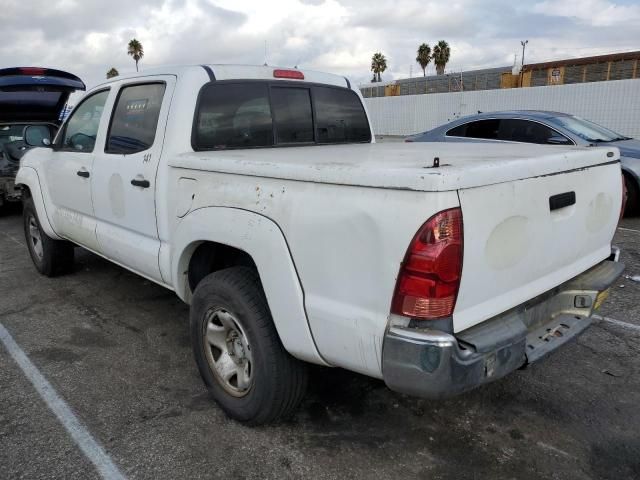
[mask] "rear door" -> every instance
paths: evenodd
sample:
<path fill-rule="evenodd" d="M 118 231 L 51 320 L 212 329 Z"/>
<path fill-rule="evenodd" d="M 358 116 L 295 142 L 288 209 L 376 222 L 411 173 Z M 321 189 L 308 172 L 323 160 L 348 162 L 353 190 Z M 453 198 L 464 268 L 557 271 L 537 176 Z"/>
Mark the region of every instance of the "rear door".
<path fill-rule="evenodd" d="M 175 76 L 154 76 L 132 82 L 118 84 L 117 96 L 110 117 L 106 139 L 96 157 L 92 179 L 92 195 L 97 225 L 96 231 L 101 253 L 112 260 L 156 281 L 162 282 L 158 260 L 160 245 L 156 219 L 155 197 L 157 190 L 156 175 L 161 155 L 167 118 L 175 83 Z"/>
<path fill-rule="evenodd" d="M 485 186 L 459 190 L 464 226 L 464 255 L 461 285 L 453 317 L 455 330 L 460 331 L 519 305 L 557 286 L 590 268 L 610 255 L 611 242 L 619 217 L 622 197 L 619 162 L 608 162 L 604 148 L 601 165 Z"/>

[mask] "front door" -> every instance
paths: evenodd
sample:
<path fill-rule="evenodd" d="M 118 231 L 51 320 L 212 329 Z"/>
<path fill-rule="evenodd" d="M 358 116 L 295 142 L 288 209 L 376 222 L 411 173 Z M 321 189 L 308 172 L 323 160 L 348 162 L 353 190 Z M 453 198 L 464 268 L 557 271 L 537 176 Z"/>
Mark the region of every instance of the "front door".
<path fill-rule="evenodd" d="M 157 76 L 118 85 L 119 89 L 112 111 L 104 147 L 96 156 L 92 178 L 92 195 L 97 225 L 96 231 L 101 253 L 111 260 L 126 266 L 151 279 L 163 283 L 159 268 L 158 257 L 160 244 L 156 219 L 156 175 L 162 151 L 164 132 L 175 82 L 175 76 Z"/>
<path fill-rule="evenodd" d="M 54 148 L 49 151 L 50 158 L 44 162 L 44 181 L 40 182 L 47 189 L 48 203 L 51 207 L 48 212 L 56 233 L 92 250 L 97 250 L 96 225 L 91 194 L 91 181 L 97 145 L 104 142 L 104 128 L 99 128 L 101 123 L 108 121 L 102 113 L 109 94 L 109 88 L 89 95 L 76 107 L 60 132 L 54 144 Z"/>

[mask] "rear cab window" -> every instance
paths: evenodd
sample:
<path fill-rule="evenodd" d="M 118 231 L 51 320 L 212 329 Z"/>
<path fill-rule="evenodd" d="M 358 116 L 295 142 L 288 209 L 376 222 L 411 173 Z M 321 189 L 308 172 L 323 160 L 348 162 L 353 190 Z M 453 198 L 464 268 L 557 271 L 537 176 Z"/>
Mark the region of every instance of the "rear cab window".
<path fill-rule="evenodd" d="M 310 93 L 309 88 L 277 87 L 272 88 L 271 96 L 275 121 L 276 144 L 283 145 L 283 144 L 310 143 L 314 142 L 314 134 L 312 108 Z"/>
<path fill-rule="evenodd" d="M 195 115 L 192 134 L 192 145 L 195 151 L 341 143 L 371 143 L 370 127 L 361 100 L 355 92 L 346 88 L 282 81 L 240 81 L 230 80 L 210 83 L 202 86 Z"/>

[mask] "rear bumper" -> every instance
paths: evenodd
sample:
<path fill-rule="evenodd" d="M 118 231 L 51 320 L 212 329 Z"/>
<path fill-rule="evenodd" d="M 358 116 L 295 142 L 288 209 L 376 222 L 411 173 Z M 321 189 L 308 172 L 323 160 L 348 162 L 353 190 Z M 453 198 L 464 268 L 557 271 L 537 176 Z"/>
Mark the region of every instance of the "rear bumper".
<path fill-rule="evenodd" d="M 624 265 L 617 262 L 615 251 L 611 258 L 602 262 L 579 276 L 523 305 L 455 335 L 431 329 L 393 326 L 388 329 L 384 339 L 382 360 L 384 381 L 391 390 L 426 398 L 445 398 L 463 392 L 497 379 L 526 364 L 539 360 L 583 332 L 591 323 L 591 316 L 605 296 L 603 292 L 618 278 L 624 269 Z"/>

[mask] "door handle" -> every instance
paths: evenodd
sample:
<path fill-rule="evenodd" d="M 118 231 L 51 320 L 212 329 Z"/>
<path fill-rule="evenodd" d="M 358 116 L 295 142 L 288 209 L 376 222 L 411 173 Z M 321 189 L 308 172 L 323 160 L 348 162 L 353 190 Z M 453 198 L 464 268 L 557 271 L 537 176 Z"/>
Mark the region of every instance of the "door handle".
<path fill-rule="evenodd" d="M 90 173 L 86 170 L 82 169 L 82 170 L 77 171 L 77 175 L 84 178 L 88 178 L 90 177 Z"/>
<path fill-rule="evenodd" d="M 150 186 L 150 182 L 147 180 L 132 179 L 131 182 L 132 185 L 135 186 L 143 188 L 149 188 Z"/>

